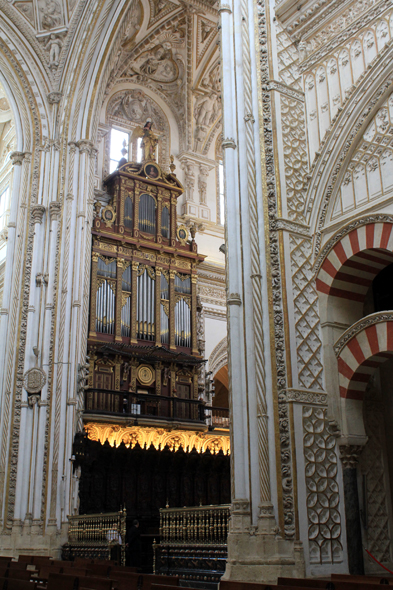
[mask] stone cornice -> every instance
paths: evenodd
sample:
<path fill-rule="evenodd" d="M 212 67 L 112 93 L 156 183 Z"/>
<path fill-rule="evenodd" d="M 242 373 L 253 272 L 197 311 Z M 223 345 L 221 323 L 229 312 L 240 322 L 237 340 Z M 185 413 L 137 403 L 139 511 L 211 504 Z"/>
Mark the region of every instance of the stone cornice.
<path fill-rule="evenodd" d="M 290 388 L 279 392 L 278 399 L 279 403 L 294 403 L 309 404 L 323 406 L 327 406 L 327 393 L 325 392 L 310 390 Z"/>
<path fill-rule="evenodd" d="M 276 91 L 296 100 L 304 102 L 305 98 L 304 92 L 287 85 L 282 82 L 274 80 L 270 80 L 267 85 L 267 91 Z"/>
<path fill-rule="evenodd" d="M 294 221 L 282 218 L 277 218 L 277 219 L 274 225 L 275 230 L 280 231 L 285 231 L 289 233 L 295 233 L 303 237 L 311 238 L 309 226 Z"/>

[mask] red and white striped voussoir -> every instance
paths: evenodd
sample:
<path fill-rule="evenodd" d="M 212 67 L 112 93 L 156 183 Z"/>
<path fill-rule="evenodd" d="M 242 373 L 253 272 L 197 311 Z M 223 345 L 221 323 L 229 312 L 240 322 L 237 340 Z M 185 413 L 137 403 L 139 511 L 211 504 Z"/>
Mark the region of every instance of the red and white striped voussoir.
<path fill-rule="evenodd" d="M 379 366 L 389 358 L 393 358 L 393 317 L 392 320 L 382 322 L 371 325 L 359 332 L 351 339 L 347 343 L 341 351 L 338 357 L 338 362 L 340 393 L 341 397 L 353 399 L 363 399 L 364 392 L 370 377 Z"/>
<path fill-rule="evenodd" d="M 345 235 L 331 250 L 322 264 L 317 276 L 316 285 L 318 291 L 335 296 L 356 301 L 363 301 L 368 289 L 376 275 L 384 268 L 393 262 L 393 224 L 389 222 L 373 223 L 362 226 Z"/>

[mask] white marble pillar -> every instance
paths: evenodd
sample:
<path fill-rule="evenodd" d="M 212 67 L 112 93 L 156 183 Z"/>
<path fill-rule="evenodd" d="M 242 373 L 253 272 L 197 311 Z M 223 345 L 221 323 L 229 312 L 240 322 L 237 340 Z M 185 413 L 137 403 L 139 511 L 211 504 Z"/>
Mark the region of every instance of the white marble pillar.
<path fill-rule="evenodd" d="M 264 226 L 265 222 L 262 188 L 263 164 L 259 144 L 258 95 L 253 3 L 246 0 L 221 0 L 221 34 L 223 121 L 223 142 L 225 173 L 227 257 L 227 290 L 231 425 L 232 508 L 228 544 L 228 557 L 225 579 L 274 582 L 279 575 L 301 575 L 303 571 L 302 553 L 295 541 L 283 538 L 277 526 L 278 505 L 274 414 L 273 409 L 268 300 Z"/>
<path fill-rule="evenodd" d="M 34 205 L 31 212 L 34 229 L 34 239 L 31 270 L 31 282 L 29 296 L 29 308 L 26 337 L 24 373 L 36 366 L 38 351 L 38 329 L 40 310 L 40 301 L 44 278 L 41 267 L 45 229 L 42 224 L 46 208 L 41 205 Z M 34 445 L 33 438 L 33 425 L 36 405 L 29 404 L 26 389 L 22 393 L 21 422 L 19 445 L 19 451 L 14 518 L 14 525 L 25 519 L 26 513 L 30 512 L 28 508 L 28 494 L 30 478 L 26 477 L 26 473 L 30 472 L 31 449 Z"/>

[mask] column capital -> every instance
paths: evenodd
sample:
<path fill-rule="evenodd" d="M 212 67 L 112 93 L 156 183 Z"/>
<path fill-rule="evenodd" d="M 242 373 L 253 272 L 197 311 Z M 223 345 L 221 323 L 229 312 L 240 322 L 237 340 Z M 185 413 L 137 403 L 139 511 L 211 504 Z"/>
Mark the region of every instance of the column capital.
<path fill-rule="evenodd" d="M 57 220 L 58 220 L 61 214 L 61 205 L 60 203 L 56 201 L 52 201 L 49 206 L 49 209 L 50 221 Z"/>
<path fill-rule="evenodd" d="M 352 445 L 346 444 L 348 445 L 340 445 L 339 448 L 340 458 L 343 465 L 343 469 L 352 469 L 357 467 L 358 461 L 361 453 L 364 447 L 363 445 Z"/>
<path fill-rule="evenodd" d="M 25 157 L 26 153 L 27 152 L 14 151 L 10 153 L 10 158 L 14 166 L 17 165 L 21 166 Z"/>
<path fill-rule="evenodd" d="M 42 205 L 34 205 L 31 210 L 31 214 L 33 221 L 34 224 L 38 223 L 41 224 L 43 219 L 44 214 L 46 210 L 46 208 Z"/>

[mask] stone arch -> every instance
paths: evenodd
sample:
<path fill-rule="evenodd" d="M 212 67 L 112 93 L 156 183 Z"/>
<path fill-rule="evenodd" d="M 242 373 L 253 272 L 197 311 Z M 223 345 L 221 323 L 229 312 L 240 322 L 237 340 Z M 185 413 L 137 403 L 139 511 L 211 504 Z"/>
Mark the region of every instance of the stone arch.
<path fill-rule="evenodd" d="M 208 361 L 209 370 L 212 372 L 213 376 L 223 367 L 228 364 L 228 348 L 227 337 L 224 337 L 216 346 L 213 350 L 209 357 L 209 363 Z"/>
<path fill-rule="evenodd" d="M 362 302 L 374 278 L 384 267 L 393 262 L 393 221 L 372 220 L 367 220 L 344 235 L 337 241 L 333 239 L 329 242 L 330 248 L 325 248 L 324 255 L 317 262 L 316 288 L 321 293 L 353 301 Z"/>
<path fill-rule="evenodd" d="M 364 133 L 378 110 L 391 94 L 393 86 L 393 79 L 389 65 L 393 55 L 393 43 L 389 42 L 383 49 L 375 61 L 375 67 L 371 69 L 366 69 L 354 86 L 342 106 L 337 112 L 332 121 L 320 146 L 313 164 L 304 207 L 305 216 L 311 227 L 314 238 L 314 254 L 318 255 L 323 243 L 322 232 L 327 223 L 327 216 L 332 197 L 343 178 L 346 168 Z"/>
<path fill-rule="evenodd" d="M 132 128 L 137 125 L 143 126 L 147 118 L 153 119 L 155 130 L 163 137 L 159 142 L 159 151 L 158 160 L 165 167 L 169 167 L 169 151 L 171 144 L 171 128 L 167 117 L 165 113 L 158 103 L 150 95 L 140 88 L 131 88 L 119 89 L 110 97 L 107 103 L 105 117 L 106 123 L 110 125 L 117 124 L 126 129 Z"/>
<path fill-rule="evenodd" d="M 340 371 L 345 367 L 335 354 L 339 342 L 348 340 L 358 325 L 369 326 L 368 322 L 373 323 L 374 314 L 370 314 L 365 304 L 373 281 L 380 271 L 393 263 L 393 217 L 381 214 L 357 219 L 336 233 L 325 246 L 314 266 L 316 287 L 319 297 L 324 353 L 326 389 L 337 393 L 329 402 L 332 412 L 341 417 L 342 431 L 347 433 L 356 431 L 358 435 L 364 436 L 362 409 L 356 406 L 357 400 L 351 399 L 347 404 L 343 404 L 343 375 Z M 371 364 L 366 370 L 385 359 L 382 353 L 387 351 L 374 349 L 378 359 L 370 359 Z M 364 376 L 358 377 L 358 384 L 350 388 L 355 389 L 362 383 L 366 386 L 369 380 Z M 373 334 L 373 329 L 361 336 L 367 341 L 367 335 Z M 346 370 L 346 378 L 352 378 Z M 359 355 L 359 365 L 363 361 Z"/>
<path fill-rule="evenodd" d="M 350 327 L 336 343 L 334 348 L 337 359 L 342 417 L 342 436 L 357 440 L 363 445 L 366 440 L 363 413 L 363 401 L 365 392 L 371 378 L 381 365 L 393 357 L 393 312 L 371 314 Z"/>
<path fill-rule="evenodd" d="M 351 399 L 362 400 L 370 377 L 374 370 L 387 359 L 393 357 L 393 313 L 386 312 L 373 314 L 362 320 L 345 332 L 336 344 L 335 348 L 338 364 L 340 387 L 340 397 Z"/>

